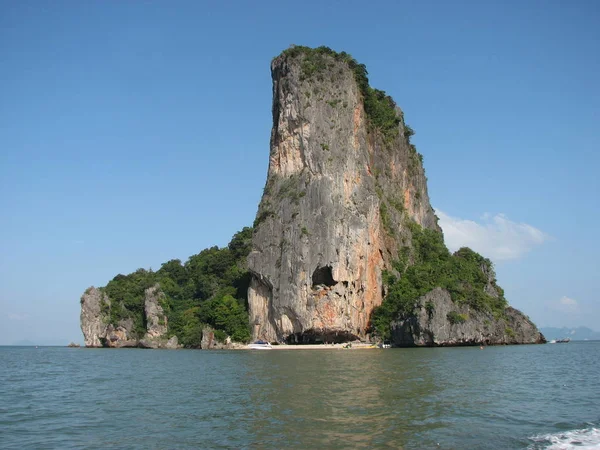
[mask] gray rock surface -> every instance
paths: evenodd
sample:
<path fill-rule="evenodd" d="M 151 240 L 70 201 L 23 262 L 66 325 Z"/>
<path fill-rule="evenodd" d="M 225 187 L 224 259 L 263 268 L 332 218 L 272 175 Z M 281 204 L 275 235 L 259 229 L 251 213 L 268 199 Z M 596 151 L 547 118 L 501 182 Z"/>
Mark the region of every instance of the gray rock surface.
<path fill-rule="evenodd" d="M 179 348 L 178 340 L 176 336 L 167 339 L 168 331 L 167 318 L 160 303 L 165 294 L 160 290 L 160 286 L 157 284 L 145 290 L 144 305 L 144 310 L 147 327 L 147 332 L 141 339 L 134 333 L 134 323 L 132 319 L 123 319 L 116 324 L 110 323 L 111 300 L 104 292 L 94 287 L 89 287 L 81 298 L 81 310 L 80 323 L 86 347 L 107 347 L 116 348 L 131 347 L 154 348 Z"/>
<path fill-rule="evenodd" d="M 506 308 L 504 318 L 496 319 L 491 313 L 476 311 L 465 305 L 457 305 L 451 299 L 449 291 L 438 288 L 422 296 L 419 300 L 420 305 L 415 316 L 392 324 L 392 335 L 393 343 L 398 346 L 441 346 L 474 345 L 527 344 L 545 343 L 545 339 L 533 323 L 519 311 L 511 307 Z M 457 320 L 451 320 L 452 317 L 461 317 Z"/>
<path fill-rule="evenodd" d="M 165 298 L 165 294 L 161 291 L 160 286 L 157 284 L 145 290 L 145 311 L 147 326 L 147 333 L 144 339 L 160 338 L 166 335 L 168 330 L 167 323 L 167 318 L 160 303 Z"/>
<path fill-rule="evenodd" d="M 133 332 L 134 324 L 132 319 L 126 319 L 118 322 L 116 326 L 112 324 L 108 324 L 106 335 L 104 342 L 105 347 L 119 348 L 126 347 L 138 347 L 138 341 Z"/>
<path fill-rule="evenodd" d="M 169 349 L 174 349 L 181 348 L 181 346 L 179 344 L 177 336 L 172 336 L 172 337 L 168 339 L 166 343 L 164 348 Z"/>
<path fill-rule="evenodd" d="M 94 287 L 90 287 L 83 294 L 80 301 L 81 305 L 80 324 L 84 337 L 84 343 L 86 347 L 102 347 L 107 335 L 108 327 L 108 318 L 107 313 L 110 307 L 110 299 L 98 289 Z"/>
<path fill-rule="evenodd" d="M 378 132 L 369 129 L 361 94 L 353 73 L 346 63 L 327 56 L 328 69 L 323 76 L 307 78 L 302 74 L 302 56 L 290 57 L 284 54 L 274 59 L 271 67 L 273 82 L 273 116 L 268 177 L 258 211 L 252 251 L 247 260 L 252 277 L 248 293 L 250 317 L 253 337 L 273 341 L 334 341 L 365 337 L 370 315 L 374 307 L 382 304 L 382 272 L 398 255 L 399 248 L 410 243 L 410 231 L 404 224 L 407 216 L 424 227 L 439 230 L 436 218 L 430 204 L 421 160 L 405 137 L 403 121 L 399 124 L 399 137 L 388 143 Z"/>
<path fill-rule="evenodd" d="M 205 350 L 212 349 L 228 349 L 233 347 L 231 341 L 228 337 L 225 342 L 218 341 L 215 336 L 214 331 L 215 330 L 208 326 L 203 328 L 202 333 L 201 345 L 201 349 Z"/>
<path fill-rule="evenodd" d="M 169 339 L 163 338 L 145 338 L 140 340 L 137 346 L 142 348 L 155 349 L 176 349 L 182 347 L 178 344 L 178 340 L 176 336 L 174 336 Z"/>

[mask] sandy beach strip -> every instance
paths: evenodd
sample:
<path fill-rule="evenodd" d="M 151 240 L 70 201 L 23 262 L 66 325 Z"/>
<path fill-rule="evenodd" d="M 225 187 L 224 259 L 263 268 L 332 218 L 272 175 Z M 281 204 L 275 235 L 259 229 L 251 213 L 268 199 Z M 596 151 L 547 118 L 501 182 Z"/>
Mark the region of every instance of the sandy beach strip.
<path fill-rule="evenodd" d="M 289 344 L 272 345 L 270 349 L 273 350 L 354 350 L 375 349 L 379 349 L 375 344 L 359 343 L 352 343 L 351 346 L 347 347 L 348 343 L 341 343 L 339 344 L 309 344 L 287 345 Z M 247 346 L 243 347 L 248 350 L 254 350 Z"/>

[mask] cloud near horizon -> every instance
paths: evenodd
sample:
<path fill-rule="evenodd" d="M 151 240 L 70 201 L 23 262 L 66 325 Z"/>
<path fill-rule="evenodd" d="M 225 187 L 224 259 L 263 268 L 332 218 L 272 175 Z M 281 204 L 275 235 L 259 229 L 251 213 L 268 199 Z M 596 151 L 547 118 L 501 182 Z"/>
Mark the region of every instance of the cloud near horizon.
<path fill-rule="evenodd" d="M 16 313 L 8 313 L 8 319 L 12 321 L 22 321 L 28 319 L 29 315 L 25 313 L 24 314 Z"/>
<path fill-rule="evenodd" d="M 578 302 L 574 299 L 570 298 L 566 296 L 563 296 L 557 301 L 552 302 L 550 306 L 554 309 L 563 313 L 579 313 L 579 306 Z"/>
<path fill-rule="evenodd" d="M 518 259 L 531 250 L 549 240 L 550 236 L 542 231 L 530 225 L 511 221 L 503 214 L 490 215 L 486 213 L 481 218 L 480 222 L 452 217 L 437 209 L 436 213 L 439 218 L 439 224 L 443 230 L 446 244 L 451 251 L 455 251 L 462 247 L 466 246 L 495 261 Z"/>

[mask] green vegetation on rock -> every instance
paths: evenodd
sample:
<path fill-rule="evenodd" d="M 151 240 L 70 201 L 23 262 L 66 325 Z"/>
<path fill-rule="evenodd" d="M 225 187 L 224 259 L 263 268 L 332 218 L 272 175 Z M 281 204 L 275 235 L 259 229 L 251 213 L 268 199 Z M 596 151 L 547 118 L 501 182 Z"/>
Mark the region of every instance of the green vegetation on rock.
<path fill-rule="evenodd" d="M 183 346 L 190 347 L 198 347 L 202 337 L 202 330 L 205 325 L 209 325 L 215 329 L 215 336 L 229 336 L 235 341 L 247 341 L 250 337 L 249 323 L 247 309 L 247 290 L 250 278 L 245 266 L 246 258 L 250 251 L 252 228 L 245 228 L 234 235 L 227 247 L 222 248 L 212 247 L 192 256 L 183 264 L 177 258 L 164 263 L 158 271 L 140 269 L 128 275 L 117 275 L 102 289 L 111 300 L 109 323 L 117 325 L 120 320 L 133 319 L 135 333 L 141 338 L 145 333 L 144 290 L 158 283 L 165 296 L 161 303 L 168 320 L 168 336 L 176 335 Z"/>
<path fill-rule="evenodd" d="M 133 330 L 140 338 L 145 334 L 146 328 L 144 309 L 144 291 L 155 284 L 154 273 L 143 269 L 139 269 L 128 275 L 119 274 L 112 279 L 103 290 L 108 296 L 111 302 L 110 311 L 109 322 L 116 326 L 120 320 L 132 319 L 134 326 Z"/>
<path fill-rule="evenodd" d="M 450 323 L 453 324 L 457 324 L 464 323 L 468 319 L 468 315 L 458 313 L 454 311 L 452 311 L 447 314 L 447 318 Z"/>
<path fill-rule="evenodd" d="M 392 98 L 383 91 L 369 87 L 363 94 L 365 111 L 370 121 L 371 126 L 381 131 L 384 136 L 388 141 L 396 138 L 399 133 L 399 126 L 401 119 L 396 110 L 396 105 Z"/>
<path fill-rule="evenodd" d="M 303 46 L 292 46 L 284 51 L 283 55 L 292 58 L 302 57 L 301 64 L 301 80 L 306 80 L 316 77 L 318 81 L 323 81 L 326 73 L 334 69 L 332 60 L 344 62 L 352 71 L 363 98 L 364 107 L 371 127 L 380 131 L 387 140 L 392 140 L 399 136 L 399 124 L 403 122 L 401 115 L 397 112 L 394 100 L 383 91 L 370 87 L 366 66 L 357 62 L 351 55 L 345 52 L 337 52 L 326 46 L 314 48 Z M 332 100 L 329 104 L 333 107 L 337 106 L 338 100 Z"/>
<path fill-rule="evenodd" d="M 412 234 L 412 242 L 410 247 L 404 247 L 400 252 L 400 257 L 393 265 L 394 270 L 384 272 L 384 281 L 388 288 L 388 292 L 381 306 L 374 310 L 371 319 L 372 328 L 382 337 L 389 338 L 393 321 L 407 318 L 415 314 L 419 298 L 439 286 L 449 291 L 453 301 L 458 304 L 465 304 L 477 311 L 487 311 L 498 317 L 502 316 L 507 305 L 502 288 L 497 287 L 493 274 L 492 262 L 465 246 L 452 255 L 445 246 L 442 233 L 421 227 L 413 221 L 407 220 L 406 223 Z M 467 320 L 466 316 L 457 314 L 447 318 L 452 323 L 461 323 Z M 485 289 L 489 282 L 496 291 L 497 297 L 488 294 Z M 429 304 L 429 310 L 434 306 Z"/>

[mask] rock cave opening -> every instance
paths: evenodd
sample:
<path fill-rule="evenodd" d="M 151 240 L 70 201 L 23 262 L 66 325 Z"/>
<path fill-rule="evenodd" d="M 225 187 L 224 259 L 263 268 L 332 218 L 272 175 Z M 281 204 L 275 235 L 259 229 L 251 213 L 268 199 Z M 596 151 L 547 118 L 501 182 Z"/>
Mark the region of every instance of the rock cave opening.
<path fill-rule="evenodd" d="M 289 335 L 286 339 L 287 344 L 295 345 L 310 344 L 336 344 L 350 342 L 357 340 L 358 336 L 348 331 L 342 330 L 314 329 L 310 329 L 303 332 L 300 332 Z"/>
<path fill-rule="evenodd" d="M 328 265 L 322 267 L 318 265 L 312 275 L 312 287 L 314 288 L 318 286 L 333 286 L 338 283 L 334 279 L 332 273 L 332 267 Z"/>

